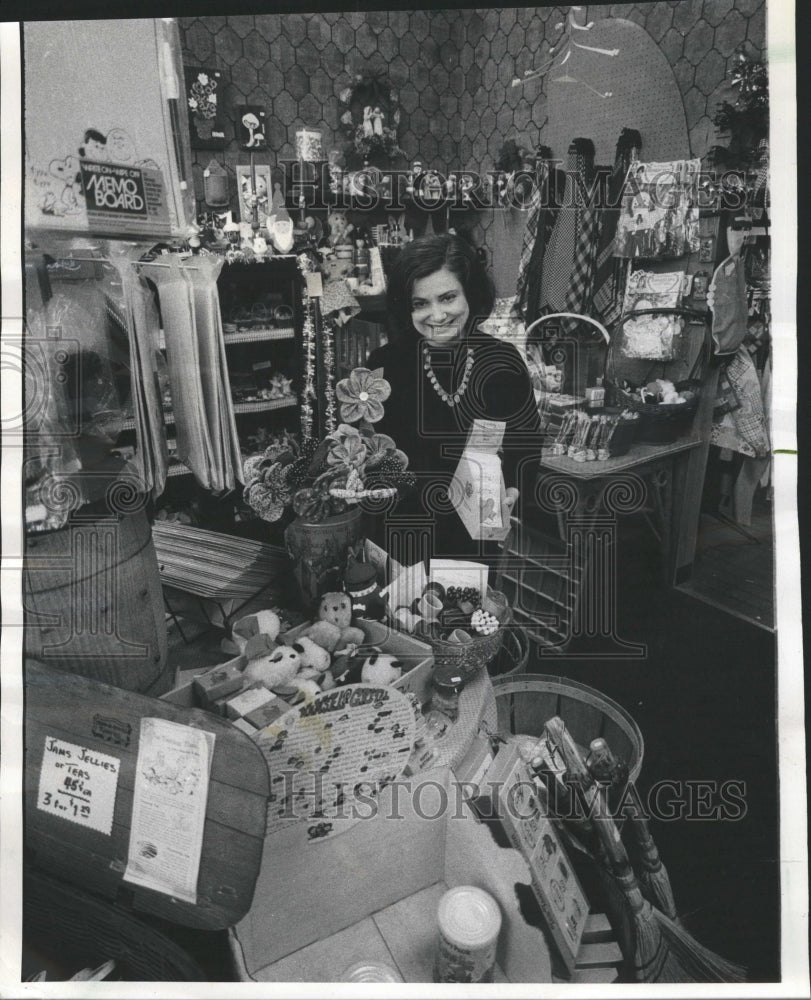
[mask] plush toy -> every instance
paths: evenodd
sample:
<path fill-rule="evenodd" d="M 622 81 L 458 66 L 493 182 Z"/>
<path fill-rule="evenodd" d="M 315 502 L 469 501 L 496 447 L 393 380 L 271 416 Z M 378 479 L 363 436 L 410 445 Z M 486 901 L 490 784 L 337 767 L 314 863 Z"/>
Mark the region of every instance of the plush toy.
<path fill-rule="evenodd" d="M 364 661 L 361 671 L 361 679 L 363 683 L 382 685 L 389 685 L 399 680 L 402 675 L 402 666 L 400 661 L 388 654 L 373 653 Z"/>
<path fill-rule="evenodd" d="M 366 658 L 364 656 L 351 653 L 344 653 L 335 657 L 332 664 L 331 672 L 335 682 L 338 685 L 357 683 L 361 680 L 361 671 Z"/>
<path fill-rule="evenodd" d="M 329 232 L 329 244 L 333 247 L 349 243 L 349 238 L 354 228 L 348 219 L 346 211 L 336 210 L 329 213 L 327 221 Z"/>
<path fill-rule="evenodd" d="M 318 616 L 321 621 L 328 621 L 342 629 L 346 629 L 351 625 L 352 613 L 352 604 L 350 596 L 343 592 L 327 592 L 321 599 L 318 611 Z"/>
<path fill-rule="evenodd" d="M 330 653 L 334 652 L 339 646 L 340 641 L 342 637 L 342 630 L 332 622 L 320 620 L 315 622 L 304 631 L 303 635 L 309 638 Z"/>
<path fill-rule="evenodd" d="M 322 273 L 327 284 L 339 281 L 344 279 L 351 274 L 353 266 L 351 259 L 343 259 L 331 254 L 325 257 L 320 267 Z"/>
<path fill-rule="evenodd" d="M 379 620 L 383 619 L 385 612 L 385 604 L 380 595 L 380 588 L 376 578 L 376 568 L 370 563 L 355 561 L 348 566 L 344 578 L 344 584 L 352 602 L 352 612 L 354 616 Z"/>
<path fill-rule="evenodd" d="M 247 660 L 252 660 L 264 655 L 271 653 L 277 648 L 277 644 L 268 634 L 260 633 L 250 637 L 244 644 L 241 653 Z"/>
<path fill-rule="evenodd" d="M 324 648 L 308 637 L 303 636 L 292 643 L 292 647 L 299 655 L 302 668 L 314 668 L 320 674 L 328 670 L 330 665 L 330 653 Z"/>
<path fill-rule="evenodd" d="M 235 644 L 239 647 L 241 653 L 247 640 L 256 635 L 264 634 L 272 641 L 276 640 L 281 629 L 281 622 L 279 616 L 272 610 L 267 609 L 257 612 L 242 619 L 237 623 L 232 631 L 232 637 Z"/>
<path fill-rule="evenodd" d="M 352 645 L 358 646 L 364 643 L 365 639 L 365 634 L 361 628 L 354 626 L 350 626 L 342 630 L 340 642 L 338 648 L 339 650 Z"/>
<path fill-rule="evenodd" d="M 279 646 L 272 652 L 248 662 L 244 672 L 246 679 L 260 682 L 264 686 L 270 690 L 290 684 L 299 672 L 301 665 L 301 659 L 299 653 L 291 647 L 285 646 Z"/>

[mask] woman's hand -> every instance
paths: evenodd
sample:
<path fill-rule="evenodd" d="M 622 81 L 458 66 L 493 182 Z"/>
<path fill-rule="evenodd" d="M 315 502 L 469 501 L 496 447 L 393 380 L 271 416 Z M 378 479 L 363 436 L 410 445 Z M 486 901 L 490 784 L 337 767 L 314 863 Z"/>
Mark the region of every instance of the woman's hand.
<path fill-rule="evenodd" d="M 516 503 L 520 495 L 518 489 L 514 488 L 508 488 L 505 492 L 505 497 L 501 506 L 502 522 L 502 527 L 489 529 L 482 537 L 492 541 L 501 541 L 506 537 L 511 528 L 511 517 Z"/>

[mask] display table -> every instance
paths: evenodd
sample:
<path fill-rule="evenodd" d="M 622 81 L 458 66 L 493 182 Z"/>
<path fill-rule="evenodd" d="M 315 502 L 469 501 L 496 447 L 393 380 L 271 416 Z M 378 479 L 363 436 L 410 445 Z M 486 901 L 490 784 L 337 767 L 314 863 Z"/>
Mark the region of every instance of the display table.
<path fill-rule="evenodd" d="M 606 519 L 613 522 L 616 516 L 640 512 L 648 514 L 647 499 L 652 499 L 659 524 L 657 529 L 662 557 L 661 569 L 663 582 L 668 586 L 672 583 L 676 571 L 674 542 L 682 528 L 682 521 L 690 506 L 700 505 L 700 496 L 688 497 L 682 487 L 688 455 L 701 444 L 691 437 L 664 444 L 638 443 L 627 454 L 603 461 L 579 462 L 566 456 L 543 455 L 537 492 L 542 506 L 583 527 L 595 525 Z"/>

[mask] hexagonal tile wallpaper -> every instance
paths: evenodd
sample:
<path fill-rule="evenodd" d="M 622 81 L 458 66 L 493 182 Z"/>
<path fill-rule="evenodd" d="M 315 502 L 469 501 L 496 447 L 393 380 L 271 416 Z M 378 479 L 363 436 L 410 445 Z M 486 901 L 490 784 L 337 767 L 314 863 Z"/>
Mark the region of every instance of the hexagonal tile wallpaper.
<path fill-rule="evenodd" d="M 237 104 L 263 104 L 268 114 L 268 153 L 260 154 L 272 163 L 294 157 L 295 130 L 307 126 L 322 130 L 325 151 L 341 147 L 339 93 L 359 70 L 381 71 L 396 90 L 402 114 L 398 138 L 408 161 L 419 159 L 439 170 L 491 170 L 505 139 L 534 144 L 544 120 L 542 87 L 526 95 L 510 85 L 513 78 L 542 63 L 556 38 L 568 7 L 543 7 L 248 15 L 179 19 L 186 62 L 218 69 L 223 77 L 221 112 L 232 123 Z M 583 7 L 583 18 L 619 17 L 635 21 L 646 29 L 670 62 L 683 99 L 693 156 L 701 156 L 714 141 L 712 119 L 739 45 L 745 44 L 753 55 L 761 56 L 765 49 L 765 0 L 669 0 Z M 221 152 L 194 150 L 194 174 L 198 199 L 202 194 L 202 172 L 213 156 L 231 173 L 235 201 L 234 166 L 248 162 L 248 154 L 238 148 L 233 124 L 226 126 L 227 145 Z M 474 239 L 487 245 L 488 213 L 478 213 L 472 222 Z"/>

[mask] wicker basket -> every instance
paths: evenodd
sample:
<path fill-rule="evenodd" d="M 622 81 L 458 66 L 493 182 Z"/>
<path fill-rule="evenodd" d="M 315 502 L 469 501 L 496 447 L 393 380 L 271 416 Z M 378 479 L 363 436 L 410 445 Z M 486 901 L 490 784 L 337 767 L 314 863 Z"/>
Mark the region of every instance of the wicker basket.
<path fill-rule="evenodd" d="M 662 308 L 636 311 L 624 314 L 616 324 L 606 359 L 605 385 L 609 404 L 640 413 L 641 418 L 637 436 L 640 440 L 662 442 L 675 440 L 689 429 L 698 405 L 700 393 L 711 357 L 711 338 L 707 314 L 695 310 Z M 626 339 L 624 333 L 625 323 L 646 315 L 670 315 L 682 319 L 682 329 L 674 338 L 673 356 L 666 360 L 650 360 L 627 356 L 625 352 Z M 684 404 L 642 403 L 621 385 L 626 381 L 638 387 L 656 379 L 666 379 L 672 382 L 678 391 L 692 394 Z"/>
<path fill-rule="evenodd" d="M 466 681 L 487 667 L 500 651 L 504 638 L 512 619 L 512 610 L 508 607 L 499 620 L 501 627 L 491 634 L 473 637 L 469 643 L 458 643 L 440 639 L 427 639 L 433 650 L 435 668 L 446 667 L 458 672 Z"/>
<path fill-rule="evenodd" d="M 161 932 L 121 907 L 31 868 L 26 868 L 24 875 L 23 910 L 23 944 L 27 962 L 34 972 L 47 968 L 48 981 L 61 977 L 67 979 L 84 968 L 95 968 L 111 958 L 116 962 L 110 979 L 121 981 L 159 981 L 200 982 L 210 978 L 190 955 Z"/>
<path fill-rule="evenodd" d="M 629 769 L 629 780 L 636 782 L 641 769 L 644 751 L 644 743 L 641 731 L 631 716 L 618 704 L 603 694 L 588 686 L 566 678 L 537 674 L 512 674 L 502 677 L 494 677 L 492 682 L 496 699 L 499 730 L 513 734 L 541 737 L 547 719 L 556 716 L 562 718 L 573 738 L 585 750 L 592 740 L 599 737 L 604 738 L 615 755 L 625 760 Z"/>

